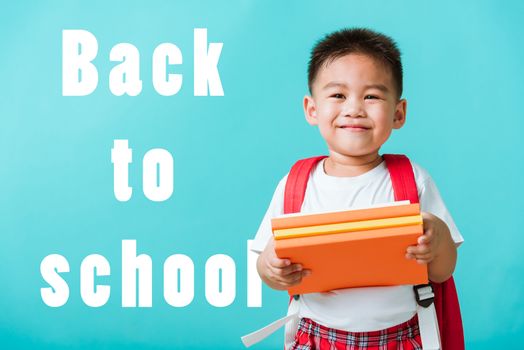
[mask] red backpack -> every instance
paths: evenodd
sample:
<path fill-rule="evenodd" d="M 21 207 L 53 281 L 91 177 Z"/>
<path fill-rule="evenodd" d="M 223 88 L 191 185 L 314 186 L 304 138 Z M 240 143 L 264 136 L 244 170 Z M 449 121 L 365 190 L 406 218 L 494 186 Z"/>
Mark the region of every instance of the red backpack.
<path fill-rule="evenodd" d="M 431 283 L 435 295 L 434 300 L 440 332 L 441 344 L 443 350 L 464 350 L 464 338 L 463 329 L 458 299 L 453 277 L 442 283 Z M 294 164 L 289 173 L 286 184 L 284 198 L 284 214 L 300 212 L 304 197 L 310 173 L 316 164 L 327 156 L 319 156 L 300 160 Z M 383 156 L 390 175 L 394 192 L 395 201 L 408 200 L 412 203 L 419 203 L 418 193 L 411 163 L 407 157 L 403 155 L 398 155 L 388 154 Z"/>

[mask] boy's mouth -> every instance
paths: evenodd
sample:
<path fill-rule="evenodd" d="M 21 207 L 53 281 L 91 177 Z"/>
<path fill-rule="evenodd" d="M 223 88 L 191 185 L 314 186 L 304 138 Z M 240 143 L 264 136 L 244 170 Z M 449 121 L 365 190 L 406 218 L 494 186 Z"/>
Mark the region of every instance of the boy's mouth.
<path fill-rule="evenodd" d="M 356 125 L 344 125 L 340 126 L 340 128 L 349 130 L 350 131 L 363 131 L 368 130 L 371 128 L 363 125 L 354 124 Z"/>

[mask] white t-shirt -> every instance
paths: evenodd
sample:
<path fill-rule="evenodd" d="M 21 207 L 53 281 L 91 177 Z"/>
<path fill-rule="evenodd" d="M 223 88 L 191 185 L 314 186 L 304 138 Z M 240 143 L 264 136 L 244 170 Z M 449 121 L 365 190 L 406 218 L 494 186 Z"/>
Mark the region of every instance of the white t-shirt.
<path fill-rule="evenodd" d="M 301 295 L 299 316 L 309 318 L 327 327 L 354 332 L 373 331 L 388 328 L 408 320 L 416 314 L 416 303 L 412 286 L 403 285 L 401 286 L 340 289 L 324 293 L 313 293 Z M 384 162 L 364 174 L 353 177 L 336 177 L 327 175 L 324 171 L 324 159 L 311 171 L 301 212 L 306 213 L 364 207 L 380 203 L 394 202 L 394 194 L 388 170 Z M 463 239 L 445 205 L 435 184 L 427 172 L 416 164 L 412 163 L 422 211 L 428 212 L 442 219 L 448 225 L 454 242 L 460 245 Z M 283 214 L 284 192 L 287 174 L 278 185 L 252 245 L 252 250 L 258 252 L 263 250 L 272 234 L 270 218 Z"/>

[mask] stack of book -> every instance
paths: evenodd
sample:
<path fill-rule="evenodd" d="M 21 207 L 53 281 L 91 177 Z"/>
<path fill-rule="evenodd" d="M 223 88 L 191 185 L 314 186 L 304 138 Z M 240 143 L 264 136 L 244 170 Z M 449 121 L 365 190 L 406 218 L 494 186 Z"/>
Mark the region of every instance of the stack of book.
<path fill-rule="evenodd" d="M 302 279 L 301 284 L 291 287 L 288 291 L 290 295 L 317 292 L 325 292 L 336 289 L 356 287 L 424 284 L 428 282 L 427 267 L 405 257 L 408 246 L 417 244 L 418 237 L 423 234 L 422 220 L 419 204 L 410 204 L 408 200 L 369 208 L 310 214 L 289 214 L 271 219 L 275 243 L 275 249 L 278 257 L 290 259 L 294 263 L 300 263 L 304 269 L 309 269 L 313 273 Z"/>

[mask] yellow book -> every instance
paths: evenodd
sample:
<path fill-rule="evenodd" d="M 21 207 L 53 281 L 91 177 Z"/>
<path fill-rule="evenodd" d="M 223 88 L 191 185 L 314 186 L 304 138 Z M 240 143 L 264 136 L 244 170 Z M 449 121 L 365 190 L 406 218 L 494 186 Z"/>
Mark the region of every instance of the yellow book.
<path fill-rule="evenodd" d="M 359 231 L 372 230 L 393 227 L 399 227 L 413 225 L 422 225 L 422 215 L 414 215 L 412 216 L 399 217 L 350 222 L 302 227 L 274 230 L 274 237 L 276 240 L 292 238 L 305 237 L 320 235 Z"/>

